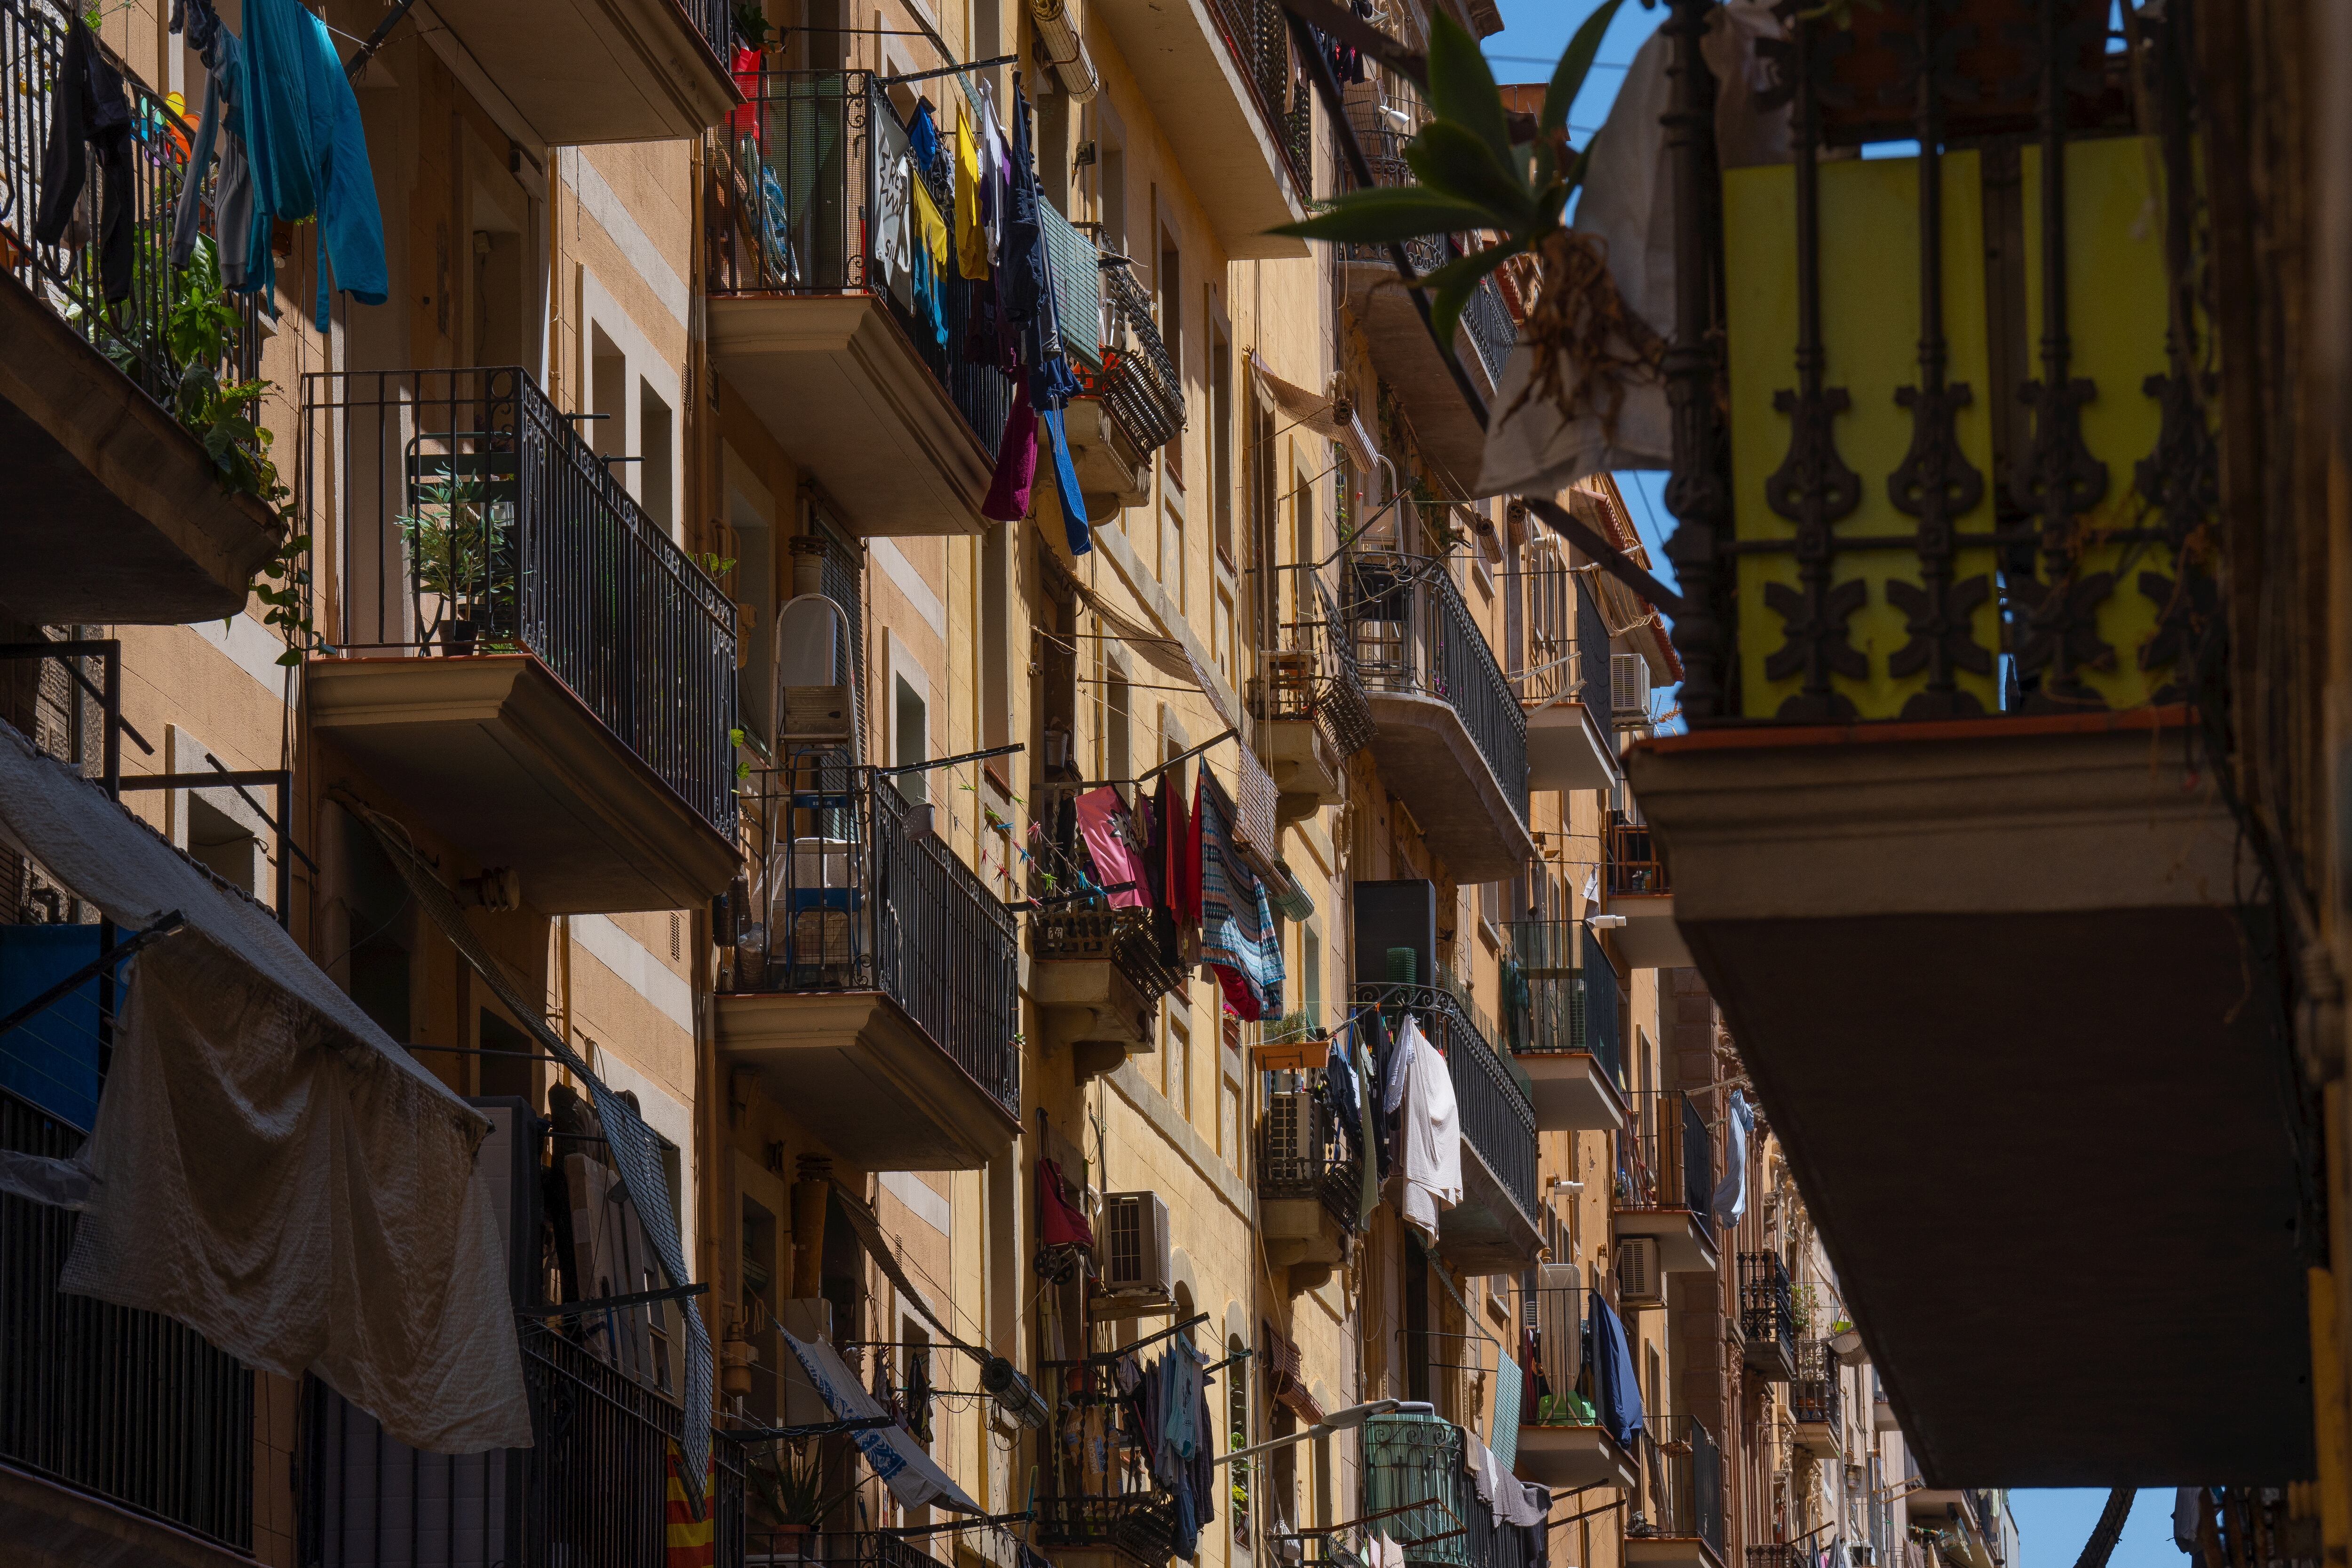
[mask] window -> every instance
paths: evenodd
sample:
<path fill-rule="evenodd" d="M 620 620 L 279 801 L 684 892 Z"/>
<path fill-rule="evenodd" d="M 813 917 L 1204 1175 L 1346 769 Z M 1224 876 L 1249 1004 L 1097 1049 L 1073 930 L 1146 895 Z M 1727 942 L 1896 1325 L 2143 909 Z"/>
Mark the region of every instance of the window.
<path fill-rule="evenodd" d="M 478 1047 L 483 1054 L 478 1058 L 478 1082 L 480 1096 L 520 1099 L 537 1104 L 534 1059 L 538 1047 L 532 1037 L 498 1015 L 485 1008 L 478 1013 Z"/>
<path fill-rule="evenodd" d="M 598 457 L 607 458 L 629 455 L 625 450 L 626 414 L 626 362 L 621 351 L 601 327 L 591 326 L 591 364 L 592 419 L 585 421 L 590 444 Z"/>
<path fill-rule="evenodd" d="M 1160 244 L 1158 280 L 1159 329 L 1181 386 L 1184 380 L 1182 286 L 1181 258 L 1171 236 L 1163 233 Z M 1182 468 L 1183 441 L 1181 436 L 1162 448 L 1167 476 L 1180 488 L 1183 483 Z"/>
<path fill-rule="evenodd" d="M 931 1352 L 926 1329 L 912 1318 L 902 1320 L 900 1378 L 908 1428 L 928 1448 L 933 1438 Z"/>
<path fill-rule="evenodd" d="M 1221 1076 L 1218 1135 L 1220 1152 L 1238 1174 L 1244 1163 L 1240 1145 L 1240 1085 L 1233 1078 Z"/>
<path fill-rule="evenodd" d="M 1168 1010 L 1168 1034 L 1164 1065 L 1165 1076 L 1163 1089 L 1165 1097 L 1179 1116 L 1188 1122 L 1192 1120 L 1192 1087 L 1191 1033 L 1186 1011 L 1179 1000 L 1171 998 Z"/>
<path fill-rule="evenodd" d="M 1230 567 L 1236 563 L 1233 521 L 1232 352 L 1230 342 L 1213 329 L 1209 350 L 1209 451 L 1213 539 L 1218 556 Z"/>
<path fill-rule="evenodd" d="M 1321 550 L 1312 481 L 1305 473 L 1295 471 L 1290 499 L 1294 541 L 1294 559 L 1302 563 L 1312 563 L 1320 560 Z"/>
<path fill-rule="evenodd" d="M 250 896 L 260 892 L 267 882 L 265 852 L 251 828 L 206 800 L 203 793 L 191 790 L 188 796 L 188 849 L 189 855 L 226 881 Z"/>
<path fill-rule="evenodd" d="M 1189 609 L 1184 505 L 1181 491 L 1171 487 L 1163 491 L 1159 540 L 1158 579 L 1174 600 L 1180 614 Z M 1162 450 L 1171 454 L 1171 470 L 1179 443 L 1171 443 Z"/>
<path fill-rule="evenodd" d="M 1000 524 L 991 529 L 984 538 L 981 587 L 982 668 L 980 730 L 983 750 L 1010 743 L 1013 697 L 1010 686 L 1010 637 L 1009 606 L 1013 593 L 1010 565 L 1013 546 L 1011 538 L 1012 524 Z"/>
<path fill-rule="evenodd" d="M 675 542 L 680 542 L 673 498 L 674 474 L 674 437 L 671 409 L 649 383 L 640 382 L 639 449 L 637 493 L 649 518 Z"/>
<path fill-rule="evenodd" d="M 927 703 L 902 675 L 896 679 L 894 762 L 900 766 L 928 760 Z M 920 771 L 896 774 L 898 788 L 908 803 L 922 804 L 928 797 L 928 774 Z"/>
<path fill-rule="evenodd" d="M 1311 1025 L 1321 1023 L 1323 945 L 1320 934 L 1313 924 L 1301 927 L 1301 946 L 1299 987 L 1300 1004 Z"/>
<path fill-rule="evenodd" d="M 1105 738 L 1104 777 L 1124 781 L 1133 776 L 1131 688 L 1126 677 L 1114 667 L 1105 684 Z"/>
<path fill-rule="evenodd" d="M 1237 649 L 1235 644 L 1235 612 L 1233 590 L 1220 583 L 1216 591 L 1216 603 L 1212 625 L 1213 661 L 1230 687 L 1239 688 Z"/>
<path fill-rule="evenodd" d="M 773 1308 L 782 1294 L 775 1278 L 778 1261 L 776 1219 L 764 1206 L 748 1196 L 742 1199 L 739 1233 L 740 1262 L 739 1327 L 753 1351 L 751 1394 L 743 1396 L 744 1414 L 762 1424 L 774 1425 L 781 1415 L 779 1362 L 781 1348 Z"/>

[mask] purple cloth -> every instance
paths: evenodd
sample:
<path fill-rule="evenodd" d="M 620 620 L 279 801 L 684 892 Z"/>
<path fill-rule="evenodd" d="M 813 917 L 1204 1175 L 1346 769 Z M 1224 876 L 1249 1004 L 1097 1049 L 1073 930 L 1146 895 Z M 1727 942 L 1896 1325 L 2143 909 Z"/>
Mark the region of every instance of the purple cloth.
<path fill-rule="evenodd" d="M 1026 382 L 1016 383 L 1014 402 L 1002 436 L 994 474 L 982 510 L 985 518 L 1001 521 L 1017 521 L 1026 517 L 1030 510 L 1038 454 L 1037 421 L 1030 406 Z"/>

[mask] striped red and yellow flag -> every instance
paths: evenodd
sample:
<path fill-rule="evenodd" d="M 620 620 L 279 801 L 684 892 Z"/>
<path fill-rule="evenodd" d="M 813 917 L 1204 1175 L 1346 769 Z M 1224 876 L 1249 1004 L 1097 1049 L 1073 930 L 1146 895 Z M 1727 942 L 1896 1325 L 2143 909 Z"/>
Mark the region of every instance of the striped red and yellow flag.
<path fill-rule="evenodd" d="M 715 1454 L 707 1471 L 699 1506 L 688 1499 L 684 1481 L 683 1459 L 677 1444 L 667 1444 L 667 1511 L 664 1568 L 712 1568 L 714 1557 Z"/>

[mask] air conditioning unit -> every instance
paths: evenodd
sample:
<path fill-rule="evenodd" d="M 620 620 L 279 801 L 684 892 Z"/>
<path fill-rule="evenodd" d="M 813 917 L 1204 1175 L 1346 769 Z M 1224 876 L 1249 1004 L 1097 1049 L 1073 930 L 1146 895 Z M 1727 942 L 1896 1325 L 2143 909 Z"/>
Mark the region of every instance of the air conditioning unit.
<path fill-rule="evenodd" d="M 1610 657 L 1611 696 L 1615 725 L 1622 727 L 1636 727 L 1649 722 L 1650 673 L 1646 660 L 1640 654 L 1612 653 Z"/>
<path fill-rule="evenodd" d="M 1311 1092 L 1305 1090 L 1288 1090 L 1273 1093 L 1268 1098 L 1266 1158 L 1269 1163 L 1313 1163 L 1320 1156 L 1323 1142 L 1319 1107 Z"/>
<path fill-rule="evenodd" d="M 1103 1204 L 1103 1293 L 1109 1296 L 1169 1299 L 1172 1284 L 1171 1250 L 1167 1206 L 1155 1192 L 1107 1193 Z"/>
<path fill-rule="evenodd" d="M 1660 1244 L 1654 1237 L 1627 1237 L 1617 1239 L 1616 1268 L 1621 1304 L 1627 1308 L 1653 1308 L 1664 1306 L 1664 1284 L 1660 1267 Z"/>

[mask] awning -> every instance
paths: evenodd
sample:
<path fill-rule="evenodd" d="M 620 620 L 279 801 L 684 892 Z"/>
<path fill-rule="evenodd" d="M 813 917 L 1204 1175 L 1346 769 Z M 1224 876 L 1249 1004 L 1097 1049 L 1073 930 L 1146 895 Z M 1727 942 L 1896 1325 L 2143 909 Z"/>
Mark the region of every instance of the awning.
<path fill-rule="evenodd" d="M 1099 89 L 1096 68 L 1064 0 L 1030 0 L 1030 7 L 1039 36 L 1056 78 L 1073 101 L 1082 103 L 1091 100 Z"/>
<path fill-rule="evenodd" d="M 902 1426 L 862 1429 L 850 1434 L 876 1473 L 902 1505 L 910 1509 L 932 1505 L 978 1515 L 985 1510 L 948 1476 Z M 822 1342 L 803 1342 L 780 1327 L 778 1331 L 834 1415 L 844 1421 L 885 1417 L 888 1413 L 864 1389 L 834 1349 Z"/>
<path fill-rule="evenodd" d="M 1261 355 L 1254 349 L 1249 352 L 1248 362 L 1260 394 L 1276 412 L 1295 426 L 1305 427 L 1343 446 L 1360 470 L 1368 475 L 1377 465 L 1378 453 L 1352 407 L 1344 420 L 1338 417 L 1338 408 L 1330 398 L 1293 384 L 1273 374 Z"/>
<path fill-rule="evenodd" d="M 59 1289 L 174 1318 L 244 1363 L 292 1379 L 310 1372 L 378 1420 L 392 1437 L 423 1450 L 457 1454 L 530 1445 L 531 1434 L 497 1211 L 474 1159 L 488 1124 L 391 1040 L 296 944 L 265 909 L 223 888 L 87 780 L 0 723 L 0 837 L 131 931 L 176 910 L 186 922 L 130 962 L 128 996 L 91 1136 L 70 1162 L 15 1156 L 11 1190 L 83 1209 Z"/>
<path fill-rule="evenodd" d="M 634 1204 L 639 1223 L 668 1284 L 677 1288 L 691 1283 L 655 1135 L 635 1108 L 610 1089 L 564 1038 L 548 1026 L 540 1003 L 523 994 L 466 921 L 450 892 L 395 822 L 354 802 L 347 804 L 367 823 L 419 907 L 480 976 L 489 990 L 545 1052 L 558 1058 L 586 1086 L 623 1188 Z M 704 1315 L 690 1305 L 680 1313 L 687 1339 L 683 1402 L 689 1414 L 713 1408 L 714 1353 Z M 684 1483 L 698 1500 L 709 1454 L 710 1428 L 707 1419 L 686 1419 L 680 1440 Z"/>

